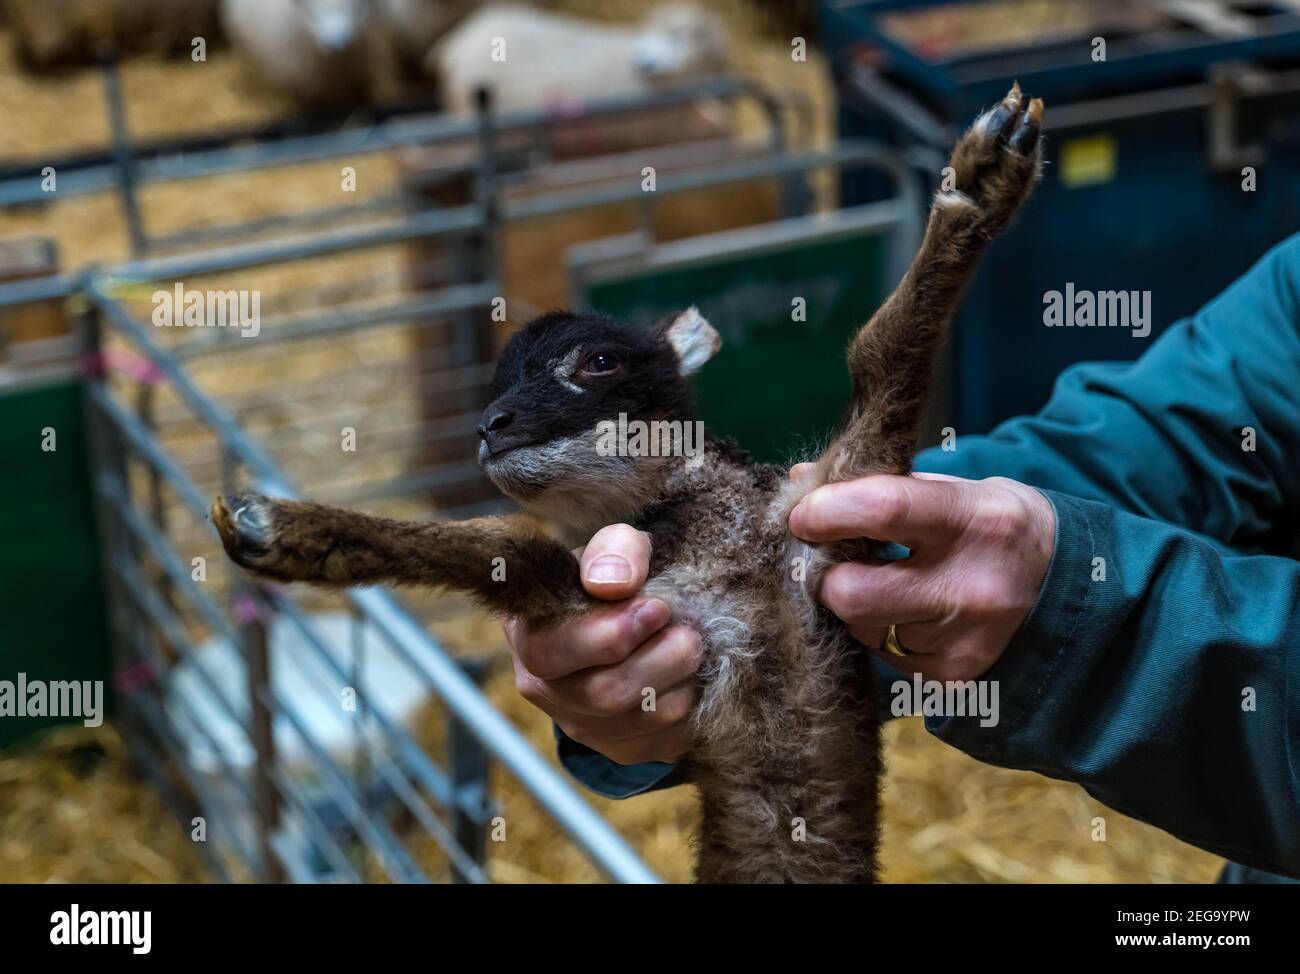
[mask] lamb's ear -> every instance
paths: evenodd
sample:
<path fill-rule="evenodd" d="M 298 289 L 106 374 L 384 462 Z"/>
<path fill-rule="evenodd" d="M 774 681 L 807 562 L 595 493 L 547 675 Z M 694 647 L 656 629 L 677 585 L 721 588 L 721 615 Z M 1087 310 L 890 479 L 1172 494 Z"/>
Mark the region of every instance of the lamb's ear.
<path fill-rule="evenodd" d="M 698 371 L 721 348 L 721 336 L 700 313 L 696 307 L 692 306 L 661 321 L 657 327 L 678 358 L 680 371 L 683 376 L 689 376 Z"/>

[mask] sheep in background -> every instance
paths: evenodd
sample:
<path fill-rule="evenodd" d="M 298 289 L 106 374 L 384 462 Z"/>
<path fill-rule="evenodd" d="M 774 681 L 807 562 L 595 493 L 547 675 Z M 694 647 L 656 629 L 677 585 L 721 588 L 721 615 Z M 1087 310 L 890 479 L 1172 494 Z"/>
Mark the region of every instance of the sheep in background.
<path fill-rule="evenodd" d="M 495 105 L 502 110 L 540 108 L 589 99 L 637 94 L 663 84 L 719 73 L 728 66 L 727 35 L 722 22 L 712 13 L 688 4 L 672 4 L 653 9 L 640 27 L 609 26 L 516 4 L 490 4 L 473 13 L 452 30 L 426 59 L 426 71 L 438 80 L 446 111 L 470 112 L 475 92 L 482 84 L 493 89 Z M 498 59 L 504 41 L 504 60 Z"/>
<path fill-rule="evenodd" d="M 222 0 L 221 19 L 228 40 L 254 67 L 260 78 L 276 91 L 291 97 L 305 110 L 326 112 L 352 108 L 368 102 L 372 78 L 369 57 L 369 32 L 372 26 L 372 6 L 365 0 Z"/>
<path fill-rule="evenodd" d="M 0 0 L 0 19 L 8 24 L 14 36 L 18 56 L 25 65 L 41 70 L 68 65 L 93 63 L 104 49 L 114 49 L 123 53 L 177 54 L 190 51 L 193 38 L 202 37 L 210 44 L 216 39 L 218 0 Z"/>

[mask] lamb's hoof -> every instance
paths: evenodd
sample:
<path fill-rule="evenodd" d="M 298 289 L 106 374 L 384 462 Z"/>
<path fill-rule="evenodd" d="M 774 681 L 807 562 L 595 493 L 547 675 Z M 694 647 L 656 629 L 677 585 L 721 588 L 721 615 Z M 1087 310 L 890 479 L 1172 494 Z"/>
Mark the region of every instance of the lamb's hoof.
<path fill-rule="evenodd" d="M 978 138 L 1023 156 L 1033 152 L 1038 145 L 1044 106 L 1042 100 L 1037 98 L 1026 101 L 1016 82 L 1003 100 L 995 109 L 984 116 L 985 123 L 976 134 Z"/>
<path fill-rule="evenodd" d="M 217 497 L 211 508 L 211 518 L 218 531 L 224 548 L 229 557 L 238 564 L 251 570 L 267 572 L 272 569 L 276 561 L 276 551 L 273 501 L 258 494 L 240 494 L 227 498 Z"/>
<path fill-rule="evenodd" d="M 979 117 L 957 143 L 950 162 L 949 184 L 938 195 L 936 203 L 941 210 L 955 214 L 964 211 L 977 222 L 992 230 L 1001 229 L 1028 196 L 1041 171 L 1042 156 L 1041 135 L 1045 106 L 1040 98 L 1027 99 L 1016 83 L 997 107 Z"/>

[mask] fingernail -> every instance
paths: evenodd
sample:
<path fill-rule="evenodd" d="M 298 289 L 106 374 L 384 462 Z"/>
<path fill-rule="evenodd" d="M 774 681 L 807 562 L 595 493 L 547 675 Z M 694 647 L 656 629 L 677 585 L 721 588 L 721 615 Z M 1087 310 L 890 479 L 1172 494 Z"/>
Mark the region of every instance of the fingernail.
<path fill-rule="evenodd" d="M 643 638 L 660 629 L 667 622 L 670 615 L 670 609 L 664 601 L 657 599 L 649 599 L 636 609 L 634 616 L 634 622 L 639 635 Z"/>
<path fill-rule="evenodd" d="M 630 564 L 625 558 L 615 555 L 605 555 L 595 560 L 587 569 L 586 580 L 596 584 L 607 584 L 624 583 L 630 581 L 632 577 L 632 569 Z"/>

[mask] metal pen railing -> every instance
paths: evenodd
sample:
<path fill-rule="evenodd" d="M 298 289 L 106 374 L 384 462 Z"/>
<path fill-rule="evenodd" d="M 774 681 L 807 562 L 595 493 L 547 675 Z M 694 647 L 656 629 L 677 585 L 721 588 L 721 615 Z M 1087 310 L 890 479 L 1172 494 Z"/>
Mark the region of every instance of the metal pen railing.
<path fill-rule="evenodd" d="M 140 460 L 169 487 L 195 520 L 206 520 L 207 497 L 165 450 L 146 424 L 121 403 L 102 377 L 92 383 L 90 402 L 97 433 L 96 487 L 102 517 L 109 525 L 109 574 L 120 588 L 121 603 L 140 610 L 135 619 L 115 619 L 118 636 L 137 657 L 157 669 L 163 664 L 150 648 L 149 630 L 161 628 L 167 645 L 183 660 L 192 659 L 195 647 L 170 605 L 180 602 L 223 639 L 243 642 L 248 665 L 255 670 L 272 616 L 285 615 L 304 635 L 312 659 L 340 679 L 347 675 L 310 627 L 291 594 L 251 586 L 256 612 L 245 603 L 225 608 L 189 574 L 184 557 L 132 502 L 125 460 Z M 360 620 L 375 632 L 491 758 L 505 767 L 602 871 L 619 881 L 646 882 L 655 878 L 617 834 L 490 704 L 472 679 L 388 594 L 377 590 L 357 590 L 347 599 Z M 375 716 L 383 749 L 368 741 L 370 754 L 399 802 L 447 854 L 459 879 L 483 882 L 482 852 L 461 848 L 455 837 L 456 824 L 485 817 L 483 780 L 457 789 L 454 771 L 440 770 L 409 734 L 359 685 L 360 706 Z M 261 489 L 288 497 L 292 492 L 273 462 L 218 406 L 192 383 L 181 365 L 110 292 L 109 282 L 92 276 L 82 292 L 90 305 L 83 315 L 92 353 L 112 334 L 145 358 L 194 413 L 217 434 L 227 467 L 222 478 L 234 480 L 235 468 L 246 469 Z M 259 712 L 286 720 L 302 740 L 329 799 L 393 880 L 420 881 L 428 878 L 384 819 L 368 813 L 364 797 L 349 776 L 312 736 L 296 702 L 277 692 L 269 680 L 258 680 L 252 688 L 249 715 L 219 693 L 217 697 L 251 739 Z M 348 859 L 270 753 L 258 753 L 277 805 L 288 804 L 335 867 Z M 254 875 L 274 874 L 266 854 L 291 859 L 276 848 L 274 817 L 257 810 L 263 852 L 242 851 Z M 178 750 L 155 705 L 138 708 L 158 739 L 184 769 L 191 763 Z M 222 807 L 210 788 L 190 773 L 189 784 L 214 808 Z M 161 568 L 166 591 L 141 568 L 146 561 Z M 452 825 L 442 824 L 432 806 L 455 809 Z M 215 689 L 217 681 L 198 666 L 208 688 Z M 260 635 L 241 639 L 240 628 L 251 629 Z"/>
<path fill-rule="evenodd" d="M 110 125 L 109 161 L 81 164 L 75 159 L 12 161 L 5 167 L 16 174 L 0 180 L 0 207 L 36 205 L 94 193 L 116 192 L 121 202 L 132 254 L 139 257 L 285 230 L 302 230 L 336 221 L 355 221 L 411 206 L 409 198 L 401 192 L 383 193 L 361 203 L 312 209 L 209 227 L 185 227 L 163 234 L 151 233 L 139 198 L 142 187 L 200 180 L 347 157 L 352 158 L 415 147 L 425 148 L 480 141 L 484 134 L 480 118 L 431 112 L 315 134 L 248 140 L 233 132 L 227 144 L 211 144 L 212 139 L 183 140 L 155 152 L 145 152 L 131 135 L 117 66 L 110 63 L 103 65 L 105 99 Z M 503 112 L 492 120 L 493 133 L 533 138 L 540 153 L 547 150 L 546 138 L 557 120 L 597 121 L 634 112 L 649 113 L 708 101 L 753 102 L 767 123 L 767 143 L 774 152 L 790 147 L 787 111 L 794 111 L 802 127 L 808 127 L 806 104 L 781 98 L 763 85 L 741 76 L 720 76 L 640 94 L 597 99 L 566 106 L 562 114 L 545 108 Z M 50 193 L 44 174 L 51 165 L 59 173 L 57 195 Z M 484 156 L 481 145 L 466 168 L 472 170 Z M 795 198 L 790 185 L 786 186 L 787 199 Z"/>
<path fill-rule="evenodd" d="M 282 456 L 277 460 L 193 375 L 216 362 L 238 362 L 246 347 L 283 352 L 415 322 L 473 317 L 501 292 L 491 246 L 500 225 L 645 198 L 635 184 L 557 191 L 514 202 L 498 200 L 493 141 L 499 131 L 545 125 L 545 115 L 493 118 L 485 107 L 476 118 L 391 130 L 396 144 L 422 144 L 435 137 L 477 137 L 479 180 L 471 203 L 307 234 L 148 259 L 0 287 L 0 306 L 63 297 L 77 307 L 85 361 L 92 367 L 88 397 L 99 524 L 104 537 L 111 619 L 123 669 L 139 671 L 126 697 L 131 747 L 143 757 L 165 755 L 225 845 L 224 858 L 204 848 L 215 875 L 224 878 L 363 881 L 377 874 L 415 883 L 444 875 L 411 855 L 407 832 L 392 821 L 397 813 L 440 851 L 452 881 L 486 881 L 485 835 L 495 813 L 488 789 L 488 762 L 496 762 L 602 873 L 621 882 L 653 882 L 656 878 L 625 842 L 492 704 L 477 683 L 477 669 L 449 654 L 390 592 L 360 589 L 343 597 L 351 627 L 348 651 L 322 634 L 302 594 L 247 581 L 221 557 L 206 515 L 212 489 L 229 492 L 248 482 L 268 494 L 294 496 Z M 326 307 L 265 318 L 257 342 L 231 342 L 209 330 L 164 335 L 142 321 L 129 296 L 153 282 L 191 280 L 427 240 L 482 240 L 486 256 L 475 269 L 447 284 L 378 303 Z M 910 254 L 918 228 L 919 188 L 906 167 L 878 144 L 841 143 L 823 152 L 785 152 L 663 177 L 644 211 L 666 196 L 756 179 L 792 180 L 817 167 L 877 166 L 894 177 L 899 197 L 884 207 L 895 224 L 893 264 Z M 358 145 L 340 139 L 220 150 L 170 171 L 162 160 L 139 166 L 136 183 L 279 164 L 384 147 Z M 448 755 L 441 763 L 368 684 L 371 649 L 380 651 L 446 713 Z M 480 388 L 489 368 L 452 350 L 432 355 L 423 346 L 418 354 L 356 368 L 393 371 L 394 381 L 434 377 L 439 392 Z M 444 462 L 383 477 L 343 492 L 311 490 L 341 503 L 415 495 L 438 483 L 478 476 L 471 463 Z M 337 757 L 312 729 L 312 704 L 329 699 L 341 683 L 357 691 L 348 759 Z M 192 674 L 238 746 L 181 706 L 180 684 Z M 291 636 L 308 679 L 292 694 L 277 682 L 277 646 Z M 194 580 L 187 555 L 204 543 L 229 570 L 224 587 Z M 470 412 L 421 420 L 412 443 L 457 436 Z M 298 387 L 290 380 L 241 404 L 254 417 Z M 711 94 L 762 91 L 743 84 L 663 94 L 664 105 Z M 113 365 L 124 353 L 136 357 L 134 397 L 129 401 Z M 213 647 L 234 653 L 242 686 L 224 679 Z M 322 405 L 338 396 L 335 375 L 313 378 Z M 164 437 L 164 428 L 187 432 L 183 450 Z M 400 421 L 386 423 L 380 433 L 410 429 Z M 396 451 L 403 437 L 379 440 Z"/>

